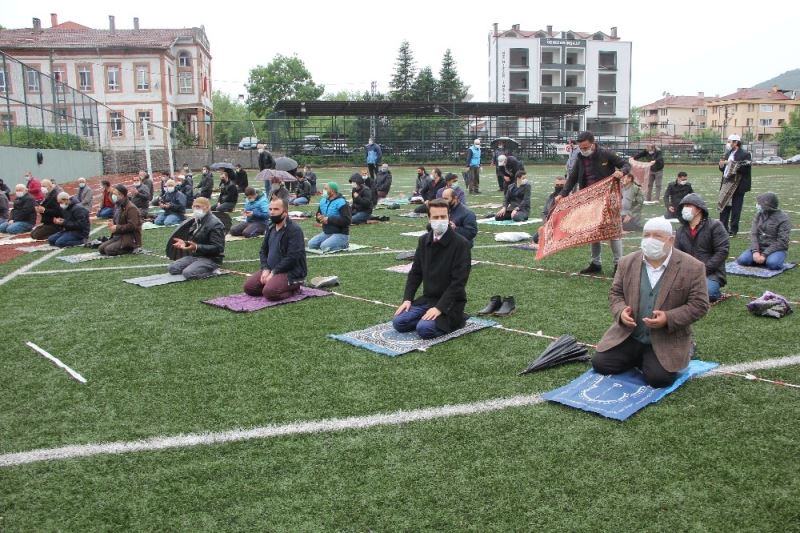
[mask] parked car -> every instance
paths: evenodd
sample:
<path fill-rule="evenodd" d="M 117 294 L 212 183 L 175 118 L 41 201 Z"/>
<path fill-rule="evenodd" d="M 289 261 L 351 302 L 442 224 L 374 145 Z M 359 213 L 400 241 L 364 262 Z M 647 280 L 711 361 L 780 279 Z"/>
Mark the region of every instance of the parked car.
<path fill-rule="evenodd" d="M 772 156 L 767 156 L 759 160 L 754 161 L 753 164 L 758 165 L 778 165 L 785 164 L 784 159 L 779 156 L 775 155 L 770 155 Z"/>
<path fill-rule="evenodd" d="M 800 164 L 800 154 L 797 154 L 785 160 L 786 165 L 787 164 Z"/>
<path fill-rule="evenodd" d="M 239 150 L 255 150 L 259 142 L 258 137 L 245 137 L 240 140 L 238 147 Z"/>

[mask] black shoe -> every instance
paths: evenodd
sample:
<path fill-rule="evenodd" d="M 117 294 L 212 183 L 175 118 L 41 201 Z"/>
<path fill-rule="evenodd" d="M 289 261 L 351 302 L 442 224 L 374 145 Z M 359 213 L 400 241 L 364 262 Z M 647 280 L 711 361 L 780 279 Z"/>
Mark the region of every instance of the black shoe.
<path fill-rule="evenodd" d="M 476 314 L 481 315 L 488 315 L 493 313 L 501 308 L 502 304 L 501 296 L 497 295 L 492 297 L 487 305 Z"/>
<path fill-rule="evenodd" d="M 498 310 L 493 313 L 493 315 L 499 317 L 503 317 L 511 315 L 515 310 L 515 300 L 513 296 L 508 297 L 503 299 L 502 305 Z"/>
<path fill-rule="evenodd" d="M 587 274 L 602 273 L 602 266 L 598 264 L 596 264 L 592 262 L 588 267 L 580 271 L 580 274 Z"/>

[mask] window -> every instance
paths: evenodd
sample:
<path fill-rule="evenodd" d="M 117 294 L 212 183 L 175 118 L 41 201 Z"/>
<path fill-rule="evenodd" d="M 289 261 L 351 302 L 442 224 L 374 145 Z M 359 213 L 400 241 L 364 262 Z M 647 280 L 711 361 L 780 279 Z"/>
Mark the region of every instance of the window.
<path fill-rule="evenodd" d="M 123 116 L 122 112 L 110 112 L 109 117 L 111 133 L 111 138 L 120 138 L 124 137 L 123 120 Z"/>
<path fill-rule="evenodd" d="M 754 119 L 752 118 L 747 118 L 746 121 L 746 126 L 751 127 L 749 126 L 753 126 Z"/>
<path fill-rule="evenodd" d="M 668 110 L 667 108 L 663 108 L 659 110 L 661 116 L 667 116 L 668 114 Z"/>
<path fill-rule="evenodd" d="M 616 92 L 616 74 L 599 74 L 598 79 L 598 91 L 603 92 Z"/>
<path fill-rule="evenodd" d="M 55 84 L 55 89 L 57 93 L 64 93 L 65 89 L 65 86 L 68 82 L 66 72 L 66 66 L 62 64 L 57 65 L 53 65 L 51 71 Z"/>
<path fill-rule="evenodd" d="M 772 119 L 760 119 L 759 124 L 761 126 L 772 126 Z"/>
<path fill-rule="evenodd" d="M 0 114 L 0 130 L 7 131 L 14 127 L 14 118 L 13 114 Z"/>
<path fill-rule="evenodd" d="M 142 121 L 146 119 L 148 122 L 148 137 L 153 139 L 154 135 L 153 128 L 149 126 L 149 123 L 152 122 L 152 116 L 151 111 L 144 111 L 140 110 L 136 112 L 136 128 L 137 136 L 142 137 L 144 136 L 143 129 Z"/>
<path fill-rule="evenodd" d="M 598 104 L 598 113 L 602 115 L 615 115 L 616 113 L 615 107 L 616 107 L 616 97 L 600 96 Z"/>
<path fill-rule="evenodd" d="M 779 112 L 785 112 L 786 110 L 786 106 L 785 104 L 781 104 L 780 106 L 779 104 Z"/>
<path fill-rule="evenodd" d="M 510 93 L 509 98 L 510 103 L 522 103 L 526 104 L 529 103 L 528 95 L 520 94 L 511 94 Z"/>
<path fill-rule="evenodd" d="M 8 77 L 6 72 L 4 68 L 0 68 L 0 93 L 5 94 L 9 92 L 9 88 Z"/>
<path fill-rule="evenodd" d="M 773 105 L 769 104 L 761 104 L 760 107 L 760 111 L 763 112 L 772 112 L 773 110 Z"/>
<path fill-rule="evenodd" d="M 56 116 L 58 121 L 65 123 L 69 122 L 72 117 L 70 113 L 68 108 L 64 106 L 58 106 L 54 108 L 54 112 Z"/>
<path fill-rule="evenodd" d="M 193 92 L 192 81 L 192 72 L 179 72 L 179 94 L 190 94 Z"/>
<path fill-rule="evenodd" d="M 86 64 L 82 64 L 77 66 L 78 72 L 78 86 L 79 90 L 86 92 L 93 92 L 93 82 L 92 69 L 91 65 Z"/>
<path fill-rule="evenodd" d="M 754 112 L 755 110 L 755 105 L 753 104 L 748 104 L 747 107 L 747 111 L 750 112 Z"/>
<path fill-rule="evenodd" d="M 783 119 L 778 119 L 778 123 L 777 121 L 778 126 L 783 126 L 785 124 L 785 120 Z"/>
<path fill-rule="evenodd" d="M 40 75 L 39 71 L 33 68 L 26 67 L 25 69 L 26 87 L 27 91 L 36 93 L 40 92 Z"/>
<path fill-rule="evenodd" d="M 510 66 L 513 68 L 528 68 L 528 49 L 524 48 L 511 48 L 510 51 Z"/>
<path fill-rule="evenodd" d="M 601 51 L 598 58 L 599 66 L 600 70 L 616 70 L 617 66 L 617 53 L 614 51 Z"/>
<path fill-rule="evenodd" d="M 169 94 L 173 94 L 172 75 L 172 71 L 170 66 L 168 69 L 168 88 Z"/>
<path fill-rule="evenodd" d="M 179 53 L 179 67 L 191 67 L 191 57 L 189 53 L 185 51 Z"/>
<path fill-rule="evenodd" d="M 84 118 L 80 120 L 81 130 L 81 134 L 85 137 L 94 137 L 94 126 L 91 118 Z"/>
<path fill-rule="evenodd" d="M 142 65 L 135 65 L 136 85 L 136 91 L 150 91 L 150 70 L 149 65 L 142 64 Z"/>
<path fill-rule="evenodd" d="M 120 67 L 116 65 L 107 65 L 106 68 L 106 90 L 110 92 L 117 92 L 121 91 L 120 78 Z"/>

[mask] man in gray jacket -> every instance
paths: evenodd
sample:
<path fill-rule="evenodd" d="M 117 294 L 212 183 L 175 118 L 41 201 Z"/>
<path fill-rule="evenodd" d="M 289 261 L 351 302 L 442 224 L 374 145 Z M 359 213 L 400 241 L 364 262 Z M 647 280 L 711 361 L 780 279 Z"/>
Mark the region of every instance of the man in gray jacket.
<path fill-rule="evenodd" d="M 751 246 L 737 258 L 737 263 L 744 266 L 758 266 L 765 267 L 771 270 L 780 270 L 785 262 L 790 238 L 791 224 L 789 217 L 778 208 L 778 196 L 772 192 L 767 192 L 757 196 L 757 211 L 751 227 Z"/>

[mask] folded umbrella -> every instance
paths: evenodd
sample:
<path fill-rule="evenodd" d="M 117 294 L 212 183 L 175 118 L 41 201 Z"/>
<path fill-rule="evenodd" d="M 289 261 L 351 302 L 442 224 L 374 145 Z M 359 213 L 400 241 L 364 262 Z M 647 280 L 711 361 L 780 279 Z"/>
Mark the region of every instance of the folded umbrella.
<path fill-rule="evenodd" d="M 588 361 L 590 358 L 586 347 L 577 343 L 575 337 L 570 335 L 563 335 L 552 342 L 537 359 L 532 362 L 526 369 L 518 374 L 521 375 L 566 363 L 580 361 Z"/>

